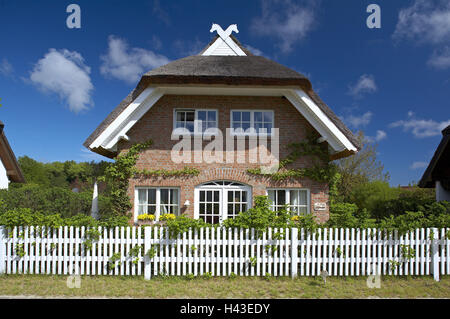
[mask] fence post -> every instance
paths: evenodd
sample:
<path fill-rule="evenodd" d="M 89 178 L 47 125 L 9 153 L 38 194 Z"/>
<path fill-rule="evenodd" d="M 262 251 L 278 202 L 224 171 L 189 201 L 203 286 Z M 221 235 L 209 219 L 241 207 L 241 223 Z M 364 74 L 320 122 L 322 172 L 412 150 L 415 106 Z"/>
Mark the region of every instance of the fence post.
<path fill-rule="evenodd" d="M 150 248 L 151 244 L 150 242 L 151 236 L 151 227 L 145 227 L 144 230 L 144 253 L 143 251 L 144 257 L 144 279 L 146 280 L 150 280 L 151 278 L 151 263 L 150 258 L 147 253 Z"/>
<path fill-rule="evenodd" d="M 292 228 L 291 229 L 291 277 L 293 278 L 297 277 L 298 267 L 298 228 L 294 227 Z"/>
<path fill-rule="evenodd" d="M 5 228 L 4 226 L 0 226 L 0 275 L 5 273 L 6 271 L 6 243 Z"/>
<path fill-rule="evenodd" d="M 439 233 L 437 228 L 432 228 L 431 231 L 433 235 L 431 243 L 431 249 L 432 271 L 435 282 L 440 280 L 439 275 L 439 258 L 438 254 L 439 250 L 439 244 L 440 240 L 438 240 Z"/>

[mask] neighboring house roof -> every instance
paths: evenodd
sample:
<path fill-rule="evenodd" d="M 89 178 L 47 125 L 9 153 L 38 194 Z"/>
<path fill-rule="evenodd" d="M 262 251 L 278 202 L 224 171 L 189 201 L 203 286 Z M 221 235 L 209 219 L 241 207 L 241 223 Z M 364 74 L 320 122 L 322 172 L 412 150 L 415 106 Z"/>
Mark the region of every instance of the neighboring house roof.
<path fill-rule="evenodd" d="M 442 131 L 443 137 L 439 145 L 434 154 L 432 159 L 422 177 L 418 185 L 422 188 L 431 188 L 435 187 L 435 182 L 450 179 L 450 125 Z"/>
<path fill-rule="evenodd" d="M 233 35 L 229 36 L 247 56 L 233 56 L 203 55 L 220 37 L 216 36 L 198 55 L 186 57 L 169 63 L 144 74 L 137 86 L 107 117 L 86 140 L 83 145 L 91 150 L 108 157 L 114 157 L 116 152 L 100 147 L 91 147 L 92 144 L 121 113 L 149 86 L 168 85 L 211 85 L 238 86 L 253 86 L 285 88 L 294 89 L 299 86 L 328 118 L 357 149 L 362 149 L 359 141 L 340 119 L 336 115 L 319 97 L 314 91 L 308 78 L 301 74 L 285 66 L 261 56 L 255 56 L 240 44 Z M 350 155 L 352 152 L 343 153 L 341 157 Z"/>
<path fill-rule="evenodd" d="M 12 150 L 4 132 L 4 124 L 0 120 L 0 158 L 6 171 L 9 180 L 15 182 L 20 183 L 24 183 L 25 179 L 15 156 Z"/>

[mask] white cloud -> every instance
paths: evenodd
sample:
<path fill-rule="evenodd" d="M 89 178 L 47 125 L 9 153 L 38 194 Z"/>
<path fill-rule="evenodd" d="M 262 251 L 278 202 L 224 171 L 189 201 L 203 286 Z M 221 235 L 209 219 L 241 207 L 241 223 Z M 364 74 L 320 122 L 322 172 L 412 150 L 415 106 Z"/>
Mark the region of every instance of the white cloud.
<path fill-rule="evenodd" d="M 266 36 L 272 36 L 280 40 L 279 46 L 282 52 L 287 53 L 291 51 L 295 42 L 303 40 L 313 28 L 316 22 L 316 2 L 310 1 L 300 1 L 300 4 L 289 0 L 282 1 L 272 0 L 261 0 L 262 12 L 260 17 L 253 19 L 251 26 L 251 30 L 256 34 Z"/>
<path fill-rule="evenodd" d="M 377 130 L 376 135 L 375 137 L 367 136 L 366 137 L 367 141 L 372 142 L 379 142 L 387 138 L 387 134 L 386 132 L 381 130 Z"/>
<path fill-rule="evenodd" d="M 450 47 L 446 46 L 443 50 L 435 50 L 432 55 L 428 61 L 428 65 L 438 69 L 446 69 L 450 67 Z"/>
<path fill-rule="evenodd" d="M 416 41 L 423 43 L 429 43 L 436 44 L 446 42 L 450 40 L 450 2 L 447 0 L 415 0 L 412 6 L 400 10 L 398 18 L 398 22 L 393 37 L 398 40 L 403 38 Z"/>
<path fill-rule="evenodd" d="M 450 51 L 448 47 L 442 47 L 450 42 L 450 2 L 447 0 L 415 0 L 411 6 L 400 10 L 395 31 L 393 35 L 393 39 L 398 41 L 404 39 L 413 41 L 419 44 L 429 44 L 437 48 L 430 57 L 427 64 L 432 67 L 440 69 L 447 69 L 450 65 Z"/>
<path fill-rule="evenodd" d="M 442 130 L 447 127 L 450 123 L 450 119 L 445 121 L 439 122 L 432 120 L 416 119 L 413 112 L 408 112 L 408 116 L 406 120 L 401 120 L 391 123 L 389 126 L 393 128 L 399 127 L 403 128 L 403 131 L 408 132 L 412 132 L 413 135 L 418 138 L 422 138 L 436 136 L 440 135 Z"/>
<path fill-rule="evenodd" d="M 100 67 L 101 74 L 121 80 L 131 84 L 137 82 L 144 73 L 152 69 L 168 63 L 169 59 L 163 55 L 157 54 L 152 51 L 140 48 L 129 48 L 125 40 L 110 35 L 108 41 L 108 51 L 105 55 L 101 56 L 102 64 Z"/>
<path fill-rule="evenodd" d="M 197 37 L 196 37 L 194 41 L 186 40 L 182 40 L 178 39 L 173 42 L 173 46 L 180 56 L 184 57 L 199 54 L 204 48 L 207 44 L 202 41 Z"/>
<path fill-rule="evenodd" d="M 153 13 L 162 21 L 167 25 L 170 25 L 171 23 L 168 13 L 162 8 L 159 0 L 154 0 L 153 3 Z"/>
<path fill-rule="evenodd" d="M 13 72 L 14 71 L 13 67 L 6 58 L 3 58 L 0 63 L 0 74 L 6 76 L 10 76 Z"/>
<path fill-rule="evenodd" d="M 373 113 L 369 111 L 359 116 L 351 115 L 345 117 L 341 115 L 341 119 L 348 125 L 354 128 L 357 128 L 365 126 L 369 124 L 373 115 Z"/>
<path fill-rule="evenodd" d="M 248 50 L 253 54 L 257 56 L 265 56 L 265 54 L 260 50 L 256 48 L 249 45 L 244 45 L 247 50 Z"/>
<path fill-rule="evenodd" d="M 47 54 L 35 64 L 29 78 L 33 84 L 45 92 L 55 93 L 68 104 L 70 110 L 76 113 L 87 109 L 93 105 L 91 95 L 93 88 L 90 77 L 90 68 L 85 65 L 83 57 L 76 51 L 50 49 Z"/>
<path fill-rule="evenodd" d="M 363 74 L 358 80 L 355 84 L 349 86 L 349 94 L 355 97 L 356 98 L 361 98 L 363 94 L 368 93 L 373 93 L 377 91 L 377 88 L 374 77 L 373 75 Z"/>
<path fill-rule="evenodd" d="M 414 170 L 419 169 L 420 169 L 424 168 L 428 166 L 428 163 L 427 162 L 417 161 L 415 162 L 414 162 L 410 165 L 410 169 Z"/>

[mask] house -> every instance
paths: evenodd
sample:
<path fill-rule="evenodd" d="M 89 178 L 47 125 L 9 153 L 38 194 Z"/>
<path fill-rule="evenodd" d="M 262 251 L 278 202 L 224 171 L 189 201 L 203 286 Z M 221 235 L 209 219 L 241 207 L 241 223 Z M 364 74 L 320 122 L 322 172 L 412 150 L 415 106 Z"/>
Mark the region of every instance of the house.
<path fill-rule="evenodd" d="M 10 182 L 24 183 L 25 179 L 15 156 L 12 150 L 4 132 L 4 124 L 0 120 L 0 184 L 0 189 L 7 189 Z"/>
<path fill-rule="evenodd" d="M 424 188 L 435 188 L 436 192 L 436 201 L 450 201 L 450 124 L 442 131 L 443 137 L 431 160 L 419 183 L 419 187 Z"/>
<path fill-rule="evenodd" d="M 272 208 L 276 209 L 288 203 L 294 214 L 315 214 L 322 223 L 329 218 L 328 197 L 328 183 L 307 178 L 274 179 L 268 174 L 253 174 L 248 170 L 271 166 L 262 163 L 261 156 L 256 162 L 250 160 L 251 154 L 267 152 L 269 157 L 281 160 L 291 154 L 290 145 L 304 141 L 313 134 L 317 136 L 313 143 L 321 146 L 327 153 L 326 162 L 355 154 L 361 147 L 352 133 L 314 91 L 310 82 L 304 75 L 266 58 L 254 55 L 230 33 L 238 31 L 235 24 L 224 31 L 220 26 L 214 25 L 210 32 L 217 31 L 217 35 L 199 54 L 174 61 L 144 74 L 135 89 L 117 106 L 85 141 L 84 146 L 97 153 L 110 158 L 127 151 L 134 144 L 151 139 L 154 143 L 140 154 L 136 166 L 140 170 L 156 170 L 181 171 L 186 167 L 198 170 L 198 174 L 187 174 L 167 176 L 140 175 L 130 180 L 128 193 L 133 204 L 133 217 L 136 223 L 138 214 L 151 213 L 158 217 L 164 213 L 185 214 L 194 218 L 201 218 L 210 223 L 218 223 L 227 218 L 231 218 L 252 206 L 255 196 L 268 195 L 272 202 Z M 234 142 L 230 148 L 217 150 L 216 153 L 227 161 L 195 161 L 195 149 L 188 152 L 190 161 L 174 162 L 172 150 L 181 142 L 173 137 L 175 129 L 184 131 L 184 136 L 200 139 L 200 146 L 210 143 L 204 140 L 208 132 L 217 139 L 216 133 L 221 134 L 225 140 Z M 314 166 L 312 156 L 301 156 L 288 165 L 290 170 Z M 238 153 L 238 146 L 243 144 L 245 149 Z M 252 144 L 256 137 L 258 141 L 256 146 Z M 279 145 L 277 151 L 271 147 Z"/>

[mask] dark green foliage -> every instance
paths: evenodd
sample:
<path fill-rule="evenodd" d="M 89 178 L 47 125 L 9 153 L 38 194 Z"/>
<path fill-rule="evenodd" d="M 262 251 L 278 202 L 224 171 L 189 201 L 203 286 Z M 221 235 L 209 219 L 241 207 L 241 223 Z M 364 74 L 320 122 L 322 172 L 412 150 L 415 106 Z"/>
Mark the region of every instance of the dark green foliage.
<path fill-rule="evenodd" d="M 69 188 L 70 184 L 76 180 L 82 184 L 86 185 L 87 188 L 91 188 L 91 186 L 97 178 L 103 175 L 105 169 L 109 163 L 105 161 L 102 161 L 97 163 L 93 161 L 89 162 L 82 162 L 78 163 L 74 161 L 59 162 L 45 163 L 39 162 L 27 156 L 23 156 L 18 159 L 19 164 L 22 170 L 27 183 L 31 184 L 35 184 L 47 187 L 60 187 Z M 23 184 L 14 184 L 10 185 L 14 188 L 23 186 Z"/>
<path fill-rule="evenodd" d="M 399 195 L 395 198 L 386 200 L 380 199 L 374 203 L 373 203 L 371 212 L 374 217 L 380 219 L 391 215 L 398 216 L 403 214 L 408 211 L 425 211 L 425 207 L 429 206 L 435 202 L 435 196 L 433 191 L 426 189 L 416 188 L 412 190 L 392 190 Z"/>
<path fill-rule="evenodd" d="M 111 198 L 111 209 L 112 213 L 119 216 L 124 215 L 132 208 L 127 192 L 130 178 L 134 176 L 137 172 L 135 165 L 141 151 L 151 146 L 153 142 L 150 140 L 144 143 L 133 144 L 127 152 L 116 157 L 115 162 L 109 164 L 106 168 L 104 174 L 101 179 L 106 182 L 109 188 L 108 196 Z"/>
<path fill-rule="evenodd" d="M 87 215 L 81 214 L 68 218 L 64 218 L 57 214 L 51 214 L 33 211 L 28 208 L 17 208 L 10 210 L 4 211 L 0 213 L 0 225 L 4 225 L 9 227 L 20 226 L 43 226 L 51 228 L 56 228 L 62 226 L 70 226 L 79 227 L 83 226 L 88 227 L 96 227 L 100 226 L 105 227 L 128 226 L 128 218 L 124 216 L 118 217 L 119 216 L 102 217 L 99 221 Z"/>
<path fill-rule="evenodd" d="M 28 208 L 34 211 L 40 211 L 49 214 L 59 214 L 64 217 L 74 216 L 80 214 L 89 214 L 91 209 L 92 197 L 92 191 L 85 191 L 80 193 L 76 193 L 67 188 L 57 187 L 44 187 L 40 185 L 27 184 L 19 188 L 12 188 L 8 190 L 0 190 L 0 201 L 2 201 L 4 210 L 10 210 L 16 208 Z M 100 214 L 107 214 L 110 210 L 109 199 L 99 194 L 99 210 Z"/>
<path fill-rule="evenodd" d="M 267 196 L 255 196 L 255 203 L 254 207 L 249 209 L 245 212 L 241 212 L 238 216 L 233 219 L 226 219 L 223 224 L 228 228 L 253 228 L 258 231 L 265 231 L 269 227 L 278 227 L 285 228 L 290 222 L 291 214 L 285 209 L 275 212 L 270 209 L 270 203 Z"/>

